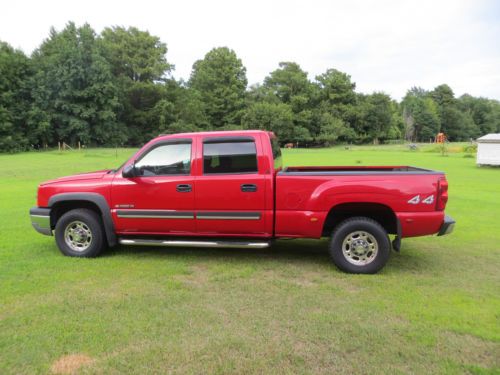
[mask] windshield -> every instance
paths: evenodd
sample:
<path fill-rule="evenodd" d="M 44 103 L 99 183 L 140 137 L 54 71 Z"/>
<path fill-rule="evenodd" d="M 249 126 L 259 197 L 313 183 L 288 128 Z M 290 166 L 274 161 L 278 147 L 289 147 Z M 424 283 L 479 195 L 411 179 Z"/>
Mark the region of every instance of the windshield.
<path fill-rule="evenodd" d="M 115 173 L 121 169 L 129 160 L 132 155 L 130 157 L 126 158 L 124 162 L 118 167 L 114 169 L 112 169 L 107 173 Z M 135 150 L 134 153 L 135 155 Z"/>

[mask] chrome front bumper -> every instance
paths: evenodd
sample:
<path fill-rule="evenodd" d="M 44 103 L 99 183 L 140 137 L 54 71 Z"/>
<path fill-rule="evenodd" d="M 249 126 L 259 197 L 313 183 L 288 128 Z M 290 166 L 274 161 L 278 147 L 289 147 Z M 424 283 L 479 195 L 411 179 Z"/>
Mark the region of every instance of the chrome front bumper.
<path fill-rule="evenodd" d="M 454 229 L 455 223 L 456 223 L 451 217 L 446 215 L 442 224 L 440 230 L 437 235 L 440 236 L 450 234 Z"/>
<path fill-rule="evenodd" d="M 42 234 L 52 236 L 52 231 L 50 219 L 50 208 L 44 208 L 34 207 L 30 209 L 30 215 L 31 223 L 34 229 L 38 232 Z"/>

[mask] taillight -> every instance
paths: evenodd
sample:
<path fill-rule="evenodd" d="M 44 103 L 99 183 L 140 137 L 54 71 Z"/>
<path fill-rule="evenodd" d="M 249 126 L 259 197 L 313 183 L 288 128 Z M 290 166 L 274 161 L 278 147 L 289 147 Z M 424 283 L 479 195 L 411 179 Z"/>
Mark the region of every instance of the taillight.
<path fill-rule="evenodd" d="M 436 210 L 440 210 L 441 211 L 445 209 L 448 199 L 448 183 L 445 177 L 441 177 L 438 181 L 438 188 L 436 204 Z"/>

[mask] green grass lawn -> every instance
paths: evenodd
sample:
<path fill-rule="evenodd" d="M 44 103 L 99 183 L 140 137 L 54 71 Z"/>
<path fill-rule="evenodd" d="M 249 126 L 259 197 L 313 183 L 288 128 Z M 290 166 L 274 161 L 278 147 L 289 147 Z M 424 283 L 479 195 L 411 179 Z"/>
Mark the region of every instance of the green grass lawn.
<path fill-rule="evenodd" d="M 134 150 L 91 150 L 62 153 L 53 152 L 0 155 L 0 374 L 25 374 L 72 371 L 107 374 L 136 373 L 240 373 L 251 374 L 294 373 L 353 374 L 500 373 L 500 168 L 476 168 L 475 159 L 458 152 L 443 157 L 427 146 L 412 152 L 403 146 L 362 147 L 283 151 L 286 165 L 360 165 L 407 164 L 446 171 L 450 185 L 450 197 L 447 212 L 458 221 L 451 236 L 405 239 L 400 254 L 393 252 L 385 270 L 374 276 L 350 275 L 339 272 L 330 261 L 326 251 L 327 241 L 281 241 L 271 248 L 263 250 L 224 249 L 116 248 L 95 259 L 78 259 L 61 256 L 52 238 L 39 235 L 31 227 L 27 210 L 35 204 L 36 185 L 43 180 L 74 173 L 119 166 Z"/>

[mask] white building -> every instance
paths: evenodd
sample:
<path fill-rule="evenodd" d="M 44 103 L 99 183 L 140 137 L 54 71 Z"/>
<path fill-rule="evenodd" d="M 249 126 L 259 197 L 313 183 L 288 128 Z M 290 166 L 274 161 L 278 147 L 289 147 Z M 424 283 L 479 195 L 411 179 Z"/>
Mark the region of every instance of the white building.
<path fill-rule="evenodd" d="M 477 139 L 478 146 L 477 151 L 477 165 L 500 165 L 500 134 L 488 134 L 484 136 Z"/>

